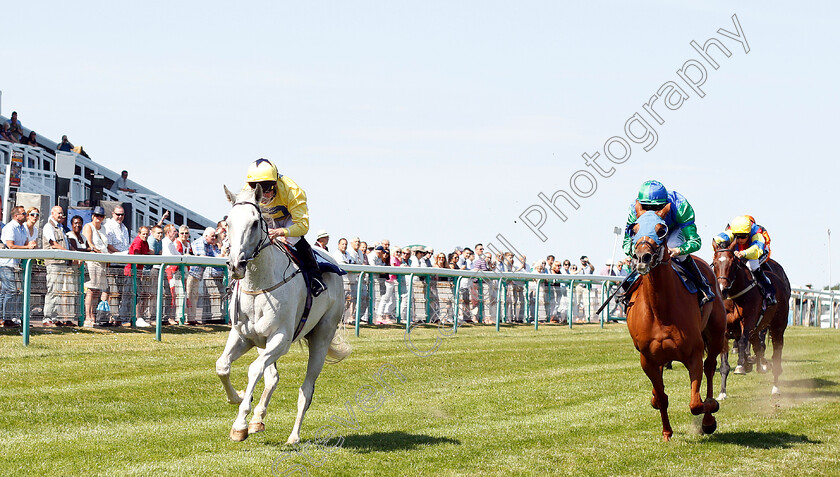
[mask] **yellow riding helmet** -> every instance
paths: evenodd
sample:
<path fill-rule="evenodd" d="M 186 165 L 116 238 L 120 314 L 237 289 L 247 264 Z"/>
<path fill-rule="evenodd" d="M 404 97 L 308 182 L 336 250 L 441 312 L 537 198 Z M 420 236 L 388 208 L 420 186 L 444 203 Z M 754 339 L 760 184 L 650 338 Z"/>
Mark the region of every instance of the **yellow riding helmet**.
<path fill-rule="evenodd" d="M 730 221 L 730 229 L 733 234 L 749 234 L 751 230 L 752 224 L 751 220 L 746 216 L 739 216 Z"/>
<path fill-rule="evenodd" d="M 278 177 L 278 173 L 275 165 L 268 160 L 263 158 L 260 158 L 249 165 L 246 182 L 251 183 L 271 181 L 277 181 Z"/>

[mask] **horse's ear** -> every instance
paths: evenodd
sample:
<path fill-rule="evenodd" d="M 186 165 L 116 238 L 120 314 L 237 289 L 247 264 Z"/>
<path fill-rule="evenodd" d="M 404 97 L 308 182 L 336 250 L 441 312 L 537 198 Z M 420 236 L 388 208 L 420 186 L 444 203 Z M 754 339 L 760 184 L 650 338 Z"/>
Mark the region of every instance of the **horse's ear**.
<path fill-rule="evenodd" d="M 641 205 L 637 198 L 635 202 L 635 210 L 636 216 L 637 218 L 644 214 L 645 211 L 643 210 Z"/>
<path fill-rule="evenodd" d="M 236 195 L 231 192 L 226 186 L 227 185 L 223 185 L 226 197 L 231 204 L 235 204 L 236 202 Z"/>
<path fill-rule="evenodd" d="M 669 201 L 663 208 L 658 211 L 656 211 L 656 215 L 664 219 L 665 216 L 670 212 L 671 204 Z"/>
<path fill-rule="evenodd" d="M 259 204 L 262 198 L 263 194 L 263 190 L 261 186 L 258 182 L 254 188 L 255 194 L 255 201 L 258 205 Z"/>

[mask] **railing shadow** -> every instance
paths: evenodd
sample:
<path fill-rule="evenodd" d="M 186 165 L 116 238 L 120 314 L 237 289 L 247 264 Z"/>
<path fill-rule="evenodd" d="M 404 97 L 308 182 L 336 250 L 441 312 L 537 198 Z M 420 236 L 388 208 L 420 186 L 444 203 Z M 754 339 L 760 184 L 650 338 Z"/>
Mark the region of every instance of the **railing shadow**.
<path fill-rule="evenodd" d="M 715 434 L 709 437 L 710 441 L 727 444 L 738 445 L 744 447 L 760 449 L 775 449 L 773 448 L 787 449 L 799 444 L 820 444 L 823 442 L 818 440 L 812 440 L 808 437 L 804 435 L 791 434 L 787 432 L 774 431 L 770 432 L 752 431 L 742 431 L 738 432 L 730 432 Z"/>
<path fill-rule="evenodd" d="M 342 447 L 348 449 L 353 449 L 360 453 L 377 452 L 385 452 L 403 450 L 413 450 L 423 446 L 447 444 L 453 444 L 460 445 L 460 441 L 456 439 L 418 434 L 413 434 L 400 431 L 395 431 L 391 432 L 378 432 L 360 435 L 352 435 L 346 436 Z"/>

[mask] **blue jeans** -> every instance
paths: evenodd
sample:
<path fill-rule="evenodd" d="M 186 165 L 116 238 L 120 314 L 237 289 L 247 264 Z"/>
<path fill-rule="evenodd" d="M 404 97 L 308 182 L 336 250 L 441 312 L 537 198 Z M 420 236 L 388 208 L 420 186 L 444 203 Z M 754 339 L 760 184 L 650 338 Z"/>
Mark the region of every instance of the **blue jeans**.
<path fill-rule="evenodd" d="M 7 266 L 0 266 L 0 308 L 2 308 L 2 319 L 4 320 L 18 317 L 16 313 L 16 303 L 14 299 L 10 305 L 8 302 L 13 299 L 17 292 L 17 287 L 15 281 L 14 268 Z"/>

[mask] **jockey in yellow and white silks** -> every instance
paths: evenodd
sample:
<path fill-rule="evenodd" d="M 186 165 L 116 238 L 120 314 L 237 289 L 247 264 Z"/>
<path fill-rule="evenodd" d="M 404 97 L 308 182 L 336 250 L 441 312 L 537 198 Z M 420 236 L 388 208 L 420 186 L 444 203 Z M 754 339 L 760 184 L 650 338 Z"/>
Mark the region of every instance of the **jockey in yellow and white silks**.
<path fill-rule="evenodd" d="M 734 253 L 736 257 L 745 259 L 750 269 L 756 278 L 756 282 L 760 289 L 768 306 L 776 303 L 774 286 L 765 274 L 763 265 L 769 257 L 770 253 L 768 239 L 769 235 L 763 227 L 757 224 L 751 216 L 743 215 L 732 219 L 724 231 L 713 238 L 714 244 L 735 244 Z"/>
<path fill-rule="evenodd" d="M 269 237 L 273 240 L 279 237 L 289 243 L 308 274 L 313 296 L 319 296 L 326 288 L 321 273 L 310 246 L 304 237 L 309 228 L 309 216 L 305 192 L 292 179 L 278 173 L 275 165 L 268 160 L 261 158 L 249 165 L 246 181 L 246 187 L 255 188 L 259 183 L 263 194 L 259 204 L 263 213 L 269 217 Z"/>

